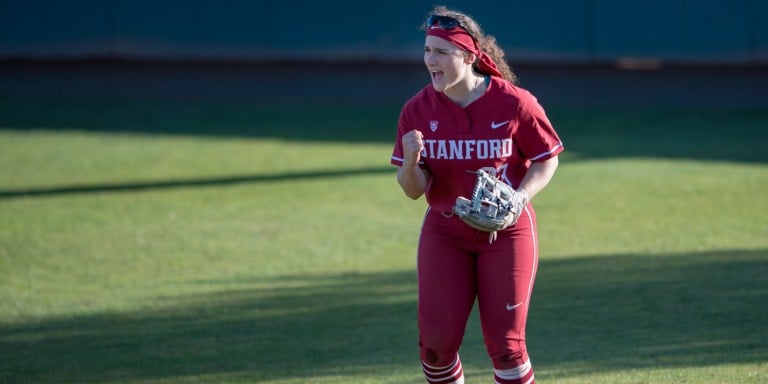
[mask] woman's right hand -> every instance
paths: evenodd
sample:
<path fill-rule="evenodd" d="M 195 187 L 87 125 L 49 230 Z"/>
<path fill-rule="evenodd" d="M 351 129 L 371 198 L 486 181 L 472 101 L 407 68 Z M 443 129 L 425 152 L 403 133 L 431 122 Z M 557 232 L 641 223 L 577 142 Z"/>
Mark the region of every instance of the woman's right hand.
<path fill-rule="evenodd" d="M 404 166 L 409 166 L 413 167 L 417 165 L 421 157 L 421 152 L 424 150 L 423 133 L 417 130 L 411 130 L 402 136 L 402 141 L 404 160 Z"/>
<path fill-rule="evenodd" d="M 427 171 L 419 166 L 419 162 L 421 158 L 421 154 L 424 149 L 424 143 L 422 131 L 412 130 L 402 135 L 403 159 L 403 165 L 398 169 L 397 178 L 398 182 L 406 195 L 413 199 L 417 199 L 425 193 L 427 184 L 428 176 Z"/>

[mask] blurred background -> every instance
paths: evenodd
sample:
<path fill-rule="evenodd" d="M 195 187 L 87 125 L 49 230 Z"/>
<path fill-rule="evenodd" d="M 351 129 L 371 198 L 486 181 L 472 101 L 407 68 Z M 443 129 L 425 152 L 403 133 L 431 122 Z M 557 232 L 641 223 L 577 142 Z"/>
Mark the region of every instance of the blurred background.
<path fill-rule="evenodd" d="M 329 2 L 309 1 L 179 1 L 117 0 L 83 1 L 5 0 L 0 6 L 0 55 L 5 59 L 60 59 L 227 60 L 349 60 L 406 61 L 419 60 L 422 35 L 417 30 L 433 3 L 424 1 L 394 1 L 376 4 L 347 0 Z M 546 1 L 447 1 L 443 3 L 474 15 L 490 34 L 496 35 L 513 61 L 529 63 L 601 63 L 635 59 L 684 63 L 750 65 L 768 64 L 768 2 L 757 0 L 641 0 L 550 0 Z"/>
<path fill-rule="evenodd" d="M 42 92 L 90 93 L 122 96 L 149 93 L 159 95 L 213 98 L 344 97 L 354 99 L 375 97 L 402 100 L 427 81 L 421 62 L 423 35 L 419 28 L 433 4 L 425 1 L 395 1 L 374 3 L 346 0 L 333 2 L 297 1 L 178 1 L 118 0 L 82 1 L 8 0 L 0 2 L 0 91 L 12 94 Z M 768 50 L 768 1 L 758 0 L 622 0 L 550 0 L 546 1 L 444 1 L 447 5 L 475 16 L 487 33 L 496 36 L 525 87 L 532 88 L 544 103 L 658 104 L 703 103 L 713 104 L 766 105 Z M 627 75 L 626 69 L 643 70 Z"/>

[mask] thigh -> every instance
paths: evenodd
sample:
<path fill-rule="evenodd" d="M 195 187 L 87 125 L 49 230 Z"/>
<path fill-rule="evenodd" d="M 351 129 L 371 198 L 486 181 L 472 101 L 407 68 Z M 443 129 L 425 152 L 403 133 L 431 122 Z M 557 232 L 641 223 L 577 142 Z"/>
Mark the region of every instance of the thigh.
<path fill-rule="evenodd" d="M 479 255 L 477 266 L 477 280 L 479 309 L 485 341 L 492 358 L 525 352 L 525 328 L 529 305 L 538 263 L 537 240 L 535 230 L 535 222 L 532 217 L 528 222 L 500 235 L 494 244 Z M 521 217 L 522 221 L 528 217 Z"/>
<path fill-rule="evenodd" d="M 475 255 L 464 247 L 465 242 L 459 240 L 449 232 L 429 228 L 429 220 L 427 220 L 419 241 L 418 252 L 418 307 L 420 338 L 423 347 L 435 350 L 442 357 L 442 352 L 457 350 L 463 337 L 467 321 L 473 305 L 476 293 L 475 282 Z"/>

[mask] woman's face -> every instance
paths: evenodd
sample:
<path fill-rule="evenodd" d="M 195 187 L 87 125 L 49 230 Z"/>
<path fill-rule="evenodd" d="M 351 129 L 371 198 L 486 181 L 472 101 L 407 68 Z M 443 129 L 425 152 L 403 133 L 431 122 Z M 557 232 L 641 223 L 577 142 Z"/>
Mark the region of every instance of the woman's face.
<path fill-rule="evenodd" d="M 435 36 L 427 35 L 424 48 L 424 62 L 431 76 L 432 84 L 435 90 L 439 92 L 446 92 L 466 78 L 468 70 L 471 72 L 471 63 L 468 63 L 467 53 L 444 39 Z"/>

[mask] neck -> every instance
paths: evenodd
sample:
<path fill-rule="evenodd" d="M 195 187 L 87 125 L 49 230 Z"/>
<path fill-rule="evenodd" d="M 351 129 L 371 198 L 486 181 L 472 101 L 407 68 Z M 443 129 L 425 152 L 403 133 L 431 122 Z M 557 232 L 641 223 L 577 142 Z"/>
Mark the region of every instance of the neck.
<path fill-rule="evenodd" d="M 485 82 L 485 75 L 473 71 L 471 75 L 467 77 L 467 80 L 449 89 L 444 92 L 447 97 L 462 107 L 466 107 L 467 106 L 482 96 L 487 88 Z"/>

